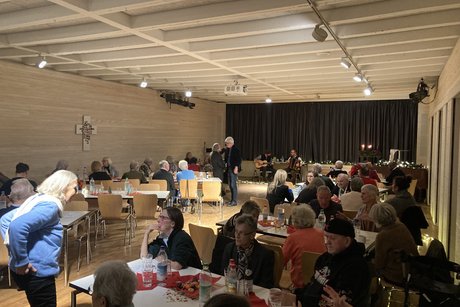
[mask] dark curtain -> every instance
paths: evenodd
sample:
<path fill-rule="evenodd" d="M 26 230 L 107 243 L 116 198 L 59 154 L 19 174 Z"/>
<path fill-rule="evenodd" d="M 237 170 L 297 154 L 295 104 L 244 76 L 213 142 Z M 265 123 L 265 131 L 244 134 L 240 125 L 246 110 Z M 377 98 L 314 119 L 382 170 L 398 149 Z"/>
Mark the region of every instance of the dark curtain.
<path fill-rule="evenodd" d="M 261 104 L 230 104 L 226 106 L 226 134 L 234 137 L 236 145 L 240 148 L 243 158 L 251 160 L 266 149 L 271 150 L 274 155 L 279 158 L 283 156 L 286 160 L 291 148 L 296 148 L 304 161 L 315 161 L 319 162 L 341 160 L 348 162 L 355 162 L 360 159 L 360 144 L 370 144 L 381 153 L 383 159 L 388 159 L 390 148 L 407 150 L 402 156 L 415 163 L 416 151 L 417 123 L 418 110 L 417 104 L 409 100 L 391 100 L 392 101 L 334 102 Z"/>

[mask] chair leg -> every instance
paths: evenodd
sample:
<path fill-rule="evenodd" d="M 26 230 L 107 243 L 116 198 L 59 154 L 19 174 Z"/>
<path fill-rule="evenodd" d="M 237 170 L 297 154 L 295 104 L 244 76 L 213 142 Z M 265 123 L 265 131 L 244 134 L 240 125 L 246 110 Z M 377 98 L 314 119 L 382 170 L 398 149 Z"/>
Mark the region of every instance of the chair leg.
<path fill-rule="evenodd" d="M 81 271 L 80 270 L 81 258 L 81 249 L 82 243 L 82 239 L 81 236 L 78 240 L 78 250 L 77 267 L 77 272 Z"/>
<path fill-rule="evenodd" d="M 9 266 L 7 270 L 8 272 L 8 284 L 11 289 L 11 274 Z"/>

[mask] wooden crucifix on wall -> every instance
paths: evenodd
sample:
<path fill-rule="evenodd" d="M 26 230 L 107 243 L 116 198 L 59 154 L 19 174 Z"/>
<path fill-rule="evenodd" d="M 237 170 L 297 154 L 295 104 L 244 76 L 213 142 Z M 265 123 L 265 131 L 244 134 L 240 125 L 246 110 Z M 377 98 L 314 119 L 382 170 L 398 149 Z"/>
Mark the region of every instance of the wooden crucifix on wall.
<path fill-rule="evenodd" d="M 90 150 L 91 140 L 91 135 L 93 135 L 97 134 L 97 127 L 92 125 L 91 122 L 91 117 L 86 115 L 83 116 L 82 124 L 77 124 L 76 127 L 76 134 L 82 135 L 82 150 L 84 151 L 88 151 Z"/>

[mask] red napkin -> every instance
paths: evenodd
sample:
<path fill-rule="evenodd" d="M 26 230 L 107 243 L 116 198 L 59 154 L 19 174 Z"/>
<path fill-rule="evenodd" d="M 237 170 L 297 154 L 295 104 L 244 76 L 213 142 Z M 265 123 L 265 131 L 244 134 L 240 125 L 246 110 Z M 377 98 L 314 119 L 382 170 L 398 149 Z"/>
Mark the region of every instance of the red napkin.
<path fill-rule="evenodd" d="M 252 307 L 268 307 L 268 306 L 264 299 L 259 298 L 254 292 L 250 292 L 248 298 Z"/>
<path fill-rule="evenodd" d="M 143 291 L 141 290 L 149 290 L 153 289 L 157 286 L 158 282 L 157 280 L 156 273 L 153 273 L 152 284 L 150 287 L 144 287 L 141 273 L 137 273 L 137 281 L 138 279 L 137 290 Z M 165 287 L 168 288 L 175 288 L 180 278 L 179 272 L 171 272 L 171 274 L 167 276 L 165 283 Z"/>
<path fill-rule="evenodd" d="M 287 227 L 287 233 L 290 234 L 294 233 L 296 230 L 296 228 L 294 226 L 290 225 Z"/>

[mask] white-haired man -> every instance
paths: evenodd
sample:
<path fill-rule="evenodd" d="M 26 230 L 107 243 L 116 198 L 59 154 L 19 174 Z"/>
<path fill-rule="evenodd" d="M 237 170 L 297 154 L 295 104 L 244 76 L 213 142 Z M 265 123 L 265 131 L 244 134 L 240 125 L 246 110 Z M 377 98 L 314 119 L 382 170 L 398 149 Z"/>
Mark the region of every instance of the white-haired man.
<path fill-rule="evenodd" d="M 225 140 L 226 151 L 225 152 L 225 159 L 227 166 L 228 183 L 230 187 L 231 195 L 231 201 L 227 204 L 230 206 L 237 206 L 237 199 L 238 193 L 237 186 L 238 174 L 241 168 L 241 157 L 240 150 L 234 145 L 234 141 L 233 137 L 229 136 Z"/>

